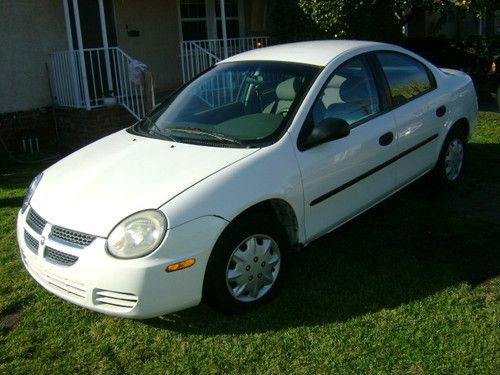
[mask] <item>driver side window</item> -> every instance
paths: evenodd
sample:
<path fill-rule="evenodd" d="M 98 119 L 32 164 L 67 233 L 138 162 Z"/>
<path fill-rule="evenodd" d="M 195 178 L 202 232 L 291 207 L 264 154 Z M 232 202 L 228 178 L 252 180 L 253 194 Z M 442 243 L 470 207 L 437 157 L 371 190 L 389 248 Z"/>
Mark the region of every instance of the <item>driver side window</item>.
<path fill-rule="evenodd" d="M 369 67 L 364 57 L 357 57 L 347 62 L 337 69 L 324 87 L 312 108 L 312 115 L 315 125 L 327 118 L 339 118 L 345 120 L 350 126 L 380 111 L 380 104 L 373 76 Z"/>

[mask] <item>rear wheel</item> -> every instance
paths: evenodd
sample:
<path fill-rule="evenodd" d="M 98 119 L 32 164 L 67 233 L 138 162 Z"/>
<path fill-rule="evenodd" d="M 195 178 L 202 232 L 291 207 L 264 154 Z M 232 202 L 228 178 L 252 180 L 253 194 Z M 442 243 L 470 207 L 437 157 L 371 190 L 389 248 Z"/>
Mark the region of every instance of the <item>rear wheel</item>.
<path fill-rule="evenodd" d="M 437 163 L 433 173 L 438 186 L 445 191 L 453 188 L 459 183 L 463 176 L 465 159 L 466 141 L 466 134 L 459 128 L 453 128 L 449 133 L 444 143 Z"/>
<path fill-rule="evenodd" d="M 207 302 L 215 308 L 224 312 L 231 313 L 243 312 L 271 300 L 280 288 L 287 265 L 289 242 L 284 229 L 280 224 L 266 217 L 252 215 L 230 224 L 217 242 L 214 248 L 208 264 L 205 282 L 205 295 Z"/>

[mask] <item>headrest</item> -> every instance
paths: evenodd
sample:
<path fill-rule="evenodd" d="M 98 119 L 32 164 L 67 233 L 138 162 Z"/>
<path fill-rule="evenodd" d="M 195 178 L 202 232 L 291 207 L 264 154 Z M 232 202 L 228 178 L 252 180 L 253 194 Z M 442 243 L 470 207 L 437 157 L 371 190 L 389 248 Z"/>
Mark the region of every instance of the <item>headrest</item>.
<path fill-rule="evenodd" d="M 295 77 L 284 81 L 277 85 L 276 90 L 276 95 L 278 100 L 288 100 L 292 101 L 295 99 L 296 95 L 296 91 L 295 84 L 296 86 L 296 81 Z"/>
<path fill-rule="evenodd" d="M 364 100 L 367 96 L 366 87 L 364 83 L 362 78 L 358 77 L 350 77 L 344 81 L 341 85 L 339 89 L 339 95 L 342 101 L 346 102 L 358 102 Z"/>

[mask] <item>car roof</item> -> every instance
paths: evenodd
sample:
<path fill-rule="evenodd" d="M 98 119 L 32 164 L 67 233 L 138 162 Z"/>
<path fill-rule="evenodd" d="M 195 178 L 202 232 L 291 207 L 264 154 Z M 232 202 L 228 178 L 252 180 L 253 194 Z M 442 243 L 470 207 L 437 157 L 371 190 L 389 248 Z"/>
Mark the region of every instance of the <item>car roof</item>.
<path fill-rule="evenodd" d="M 325 66 L 333 59 L 339 55 L 346 52 L 359 50 L 361 52 L 375 48 L 390 49 L 398 48 L 389 44 L 367 41 L 348 40 L 323 40 L 319 41 L 312 41 L 292 43 L 276 45 L 268 47 L 255 49 L 235 55 L 223 60 L 223 63 L 227 62 L 246 61 L 277 61 L 301 63 L 321 66 Z"/>

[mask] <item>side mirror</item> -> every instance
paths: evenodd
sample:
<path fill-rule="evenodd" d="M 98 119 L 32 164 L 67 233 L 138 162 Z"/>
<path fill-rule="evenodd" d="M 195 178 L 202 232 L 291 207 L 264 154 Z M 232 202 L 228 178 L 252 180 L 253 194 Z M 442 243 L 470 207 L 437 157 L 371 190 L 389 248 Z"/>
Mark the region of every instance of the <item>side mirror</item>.
<path fill-rule="evenodd" d="M 305 142 L 305 148 L 310 148 L 317 145 L 338 139 L 346 137 L 350 134 L 350 128 L 348 123 L 344 119 L 336 118 L 326 118 L 318 124 L 314 126 L 312 131 L 306 139 Z"/>

